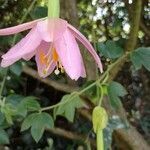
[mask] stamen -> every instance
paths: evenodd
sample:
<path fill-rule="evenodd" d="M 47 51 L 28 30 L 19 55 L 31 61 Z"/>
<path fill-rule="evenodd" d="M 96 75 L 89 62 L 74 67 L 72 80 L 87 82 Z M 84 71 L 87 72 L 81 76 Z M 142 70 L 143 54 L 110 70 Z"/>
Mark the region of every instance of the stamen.
<path fill-rule="evenodd" d="M 47 74 L 49 68 L 51 67 L 52 63 L 54 63 L 55 61 L 56 65 L 56 70 L 53 72 L 57 75 L 58 75 L 61 73 L 59 72 L 64 73 L 64 69 L 62 65 L 60 59 L 59 61 L 59 57 L 55 48 L 51 46 L 47 54 L 43 54 L 45 53 L 42 51 L 40 51 L 40 61 L 42 65 L 46 65 L 46 69 L 43 70 L 43 74 Z"/>
<path fill-rule="evenodd" d="M 53 56 L 52 56 L 54 61 L 57 62 L 58 60 L 58 55 L 55 48 L 51 49 L 53 50 Z"/>
<path fill-rule="evenodd" d="M 40 58 L 40 63 L 42 64 L 46 64 L 47 62 L 47 58 L 45 58 L 45 55 L 43 51 L 40 51 L 39 60 Z"/>
<path fill-rule="evenodd" d="M 58 68 L 53 72 L 57 75 L 61 74 L 60 73 L 60 70 L 59 72 Z"/>

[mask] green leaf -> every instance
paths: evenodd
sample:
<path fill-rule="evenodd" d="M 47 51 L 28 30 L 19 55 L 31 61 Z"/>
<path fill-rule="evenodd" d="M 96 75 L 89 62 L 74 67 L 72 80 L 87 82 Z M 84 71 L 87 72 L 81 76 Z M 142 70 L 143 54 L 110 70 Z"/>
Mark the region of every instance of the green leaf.
<path fill-rule="evenodd" d="M 6 103 L 10 103 L 15 107 L 21 102 L 24 97 L 25 96 L 13 94 L 11 95 L 9 95 L 6 99 Z"/>
<path fill-rule="evenodd" d="M 52 118 L 49 114 L 45 113 L 35 113 L 30 115 L 24 120 L 24 121 L 21 128 L 21 131 L 24 131 L 30 128 L 31 126 L 31 134 L 35 141 L 38 142 L 41 138 L 43 134 L 45 129 L 48 128 L 52 128 L 54 127 L 54 123 Z"/>
<path fill-rule="evenodd" d="M 146 48 L 145 47 L 141 47 L 132 52 L 131 56 L 131 60 L 136 70 L 142 69 L 141 68 L 143 65 L 149 72 L 150 70 L 150 47 Z"/>
<path fill-rule="evenodd" d="M 62 98 L 61 102 L 65 104 L 59 106 L 59 107 L 54 110 L 54 117 L 55 119 L 57 115 L 61 115 L 65 117 L 71 122 L 72 122 L 74 121 L 75 111 L 76 108 L 80 108 L 84 106 L 84 104 L 82 100 L 81 100 L 79 96 L 76 96 L 72 98 L 72 96 L 75 96 L 71 94 L 72 95 L 66 95 Z"/>
<path fill-rule="evenodd" d="M 0 125 L 4 122 L 5 118 L 5 117 L 0 111 Z"/>
<path fill-rule="evenodd" d="M 115 108 L 120 108 L 118 107 L 122 106 L 121 102 L 119 97 L 122 97 L 126 95 L 127 93 L 127 92 L 123 86 L 119 83 L 113 81 L 113 82 L 110 83 L 108 87 L 108 94 L 110 101 L 111 105 Z"/>
<path fill-rule="evenodd" d="M 0 130 L 0 145 L 3 144 L 9 144 L 9 139 L 8 135 L 5 130 L 1 129 Z"/>
<path fill-rule="evenodd" d="M 37 7 L 30 13 L 32 18 L 35 19 L 43 18 L 47 16 L 47 11 L 48 11 L 47 7 L 43 7 L 39 6 L 40 7 Z"/>
<path fill-rule="evenodd" d="M 21 131 L 24 131 L 28 129 L 32 126 L 32 124 L 34 121 L 37 115 L 37 113 L 34 113 L 30 115 L 26 117 L 26 118 L 23 122 L 21 127 Z"/>
<path fill-rule="evenodd" d="M 21 75 L 23 68 L 22 69 L 22 64 L 19 62 L 16 63 L 11 66 L 10 67 L 10 71 L 16 75 L 19 76 Z"/>
<path fill-rule="evenodd" d="M 41 108 L 39 103 L 37 103 L 39 102 L 35 100 L 38 98 L 30 96 L 25 98 L 24 98 L 17 107 L 18 114 L 22 115 L 24 118 L 26 116 L 28 111 L 37 111 L 41 109 L 39 108 Z"/>
<path fill-rule="evenodd" d="M 17 115 L 16 114 L 16 110 L 14 106 L 10 103 L 5 104 L 2 108 L 1 106 L 1 111 L 5 116 L 6 120 L 9 124 L 13 124 L 13 116 Z"/>
<path fill-rule="evenodd" d="M 101 55 L 107 58 L 114 59 L 118 58 L 123 55 L 123 48 L 122 48 L 114 41 L 108 41 L 104 44 L 105 43 L 98 43 L 98 50 L 100 51 Z"/>
<path fill-rule="evenodd" d="M 41 113 L 40 115 L 39 113 L 36 117 L 36 118 L 33 123 L 31 128 L 31 132 L 32 136 L 37 143 L 41 138 L 43 134 L 45 129 L 48 128 L 52 128 L 54 127 L 54 123 L 52 118 L 49 114 L 45 113 Z"/>

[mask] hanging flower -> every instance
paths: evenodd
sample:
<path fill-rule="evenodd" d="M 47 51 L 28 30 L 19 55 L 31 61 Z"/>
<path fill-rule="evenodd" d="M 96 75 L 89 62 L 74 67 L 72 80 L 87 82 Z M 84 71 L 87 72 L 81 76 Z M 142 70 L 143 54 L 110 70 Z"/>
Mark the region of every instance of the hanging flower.
<path fill-rule="evenodd" d="M 59 71 L 65 71 L 69 75 L 71 79 L 75 79 L 76 80 L 80 77 L 86 77 L 85 67 L 84 66 L 83 61 L 76 39 L 80 41 L 84 45 L 94 58 L 101 72 L 103 71 L 101 62 L 99 57 L 96 53 L 89 41 L 76 29 L 64 20 L 58 18 L 56 19 L 42 19 L 22 24 L 17 26 L 4 29 L 0 29 L 0 35 L 9 35 L 18 33 L 26 30 L 31 29 L 31 31 L 18 43 L 10 49 L 7 53 L 2 56 L 2 60 L 1 65 L 3 67 L 7 67 L 11 65 L 22 58 L 26 60 L 30 60 L 35 54 L 35 57 L 38 69 L 39 75 L 44 78 L 51 74 L 55 70 L 56 75 Z"/>

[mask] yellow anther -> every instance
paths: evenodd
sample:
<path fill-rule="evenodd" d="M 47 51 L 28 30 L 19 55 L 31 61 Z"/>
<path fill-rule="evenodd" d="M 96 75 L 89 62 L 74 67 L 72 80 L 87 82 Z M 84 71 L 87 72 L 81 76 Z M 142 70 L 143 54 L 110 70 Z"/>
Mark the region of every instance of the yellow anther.
<path fill-rule="evenodd" d="M 42 51 L 40 51 L 40 55 L 39 56 L 40 62 L 42 65 L 45 64 L 47 65 L 48 61 L 46 57 L 45 56 L 44 52 Z"/>
<path fill-rule="evenodd" d="M 55 48 L 53 48 L 52 51 L 53 51 L 52 56 L 54 61 L 57 62 L 58 60 L 58 55 Z"/>

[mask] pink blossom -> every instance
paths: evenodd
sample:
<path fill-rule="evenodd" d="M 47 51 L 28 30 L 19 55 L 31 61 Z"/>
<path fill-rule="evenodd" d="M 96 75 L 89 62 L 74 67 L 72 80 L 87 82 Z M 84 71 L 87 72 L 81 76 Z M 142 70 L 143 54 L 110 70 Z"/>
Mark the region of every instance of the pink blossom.
<path fill-rule="evenodd" d="M 7 67 L 11 65 L 22 58 L 26 60 L 30 60 L 34 55 L 36 60 L 39 75 L 44 78 L 50 75 L 56 68 L 56 74 L 58 71 L 58 69 L 62 71 L 64 70 L 69 75 L 71 79 L 75 79 L 76 80 L 80 77 L 86 77 L 86 74 L 84 64 L 76 39 L 82 43 L 94 58 L 101 72 L 103 71 L 101 62 L 99 57 L 96 53 L 89 41 L 79 31 L 69 24 L 65 20 L 59 19 L 41 19 L 30 22 L 26 23 L 17 26 L 4 29 L 0 29 L 0 36 L 15 34 L 26 30 L 31 29 L 29 33 L 19 42 L 14 46 L 5 54 L 2 57 L 1 67 Z"/>

